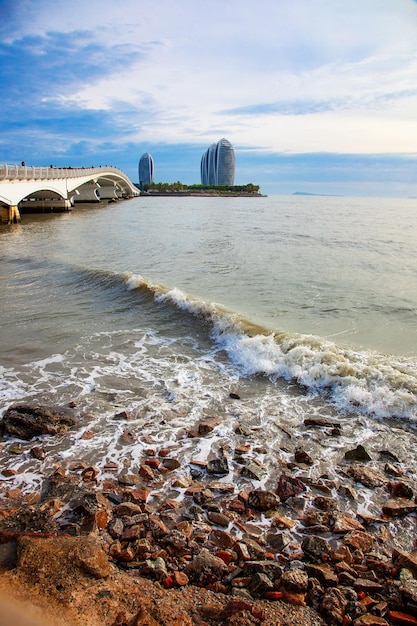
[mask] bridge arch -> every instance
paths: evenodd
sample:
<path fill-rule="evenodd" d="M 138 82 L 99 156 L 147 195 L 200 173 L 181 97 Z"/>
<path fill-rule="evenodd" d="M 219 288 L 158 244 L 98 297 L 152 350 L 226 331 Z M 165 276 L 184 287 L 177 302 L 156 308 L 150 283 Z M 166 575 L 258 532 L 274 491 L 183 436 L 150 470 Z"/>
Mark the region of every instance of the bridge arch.
<path fill-rule="evenodd" d="M 4 164 L 0 166 L 0 203 L 18 210 L 19 204 L 23 209 L 23 204 L 29 198 L 33 208 L 36 201 L 56 201 L 59 207 L 70 208 L 74 200 L 78 197 L 80 201 L 98 201 L 102 198 L 128 198 L 140 195 L 139 191 L 124 172 L 116 168 L 105 166 L 86 168 L 33 167 L 22 164 L 21 166 Z M 48 194 L 54 194 L 51 198 Z M 91 189 L 96 190 L 91 193 Z M 84 193 L 88 189 L 88 193 Z"/>

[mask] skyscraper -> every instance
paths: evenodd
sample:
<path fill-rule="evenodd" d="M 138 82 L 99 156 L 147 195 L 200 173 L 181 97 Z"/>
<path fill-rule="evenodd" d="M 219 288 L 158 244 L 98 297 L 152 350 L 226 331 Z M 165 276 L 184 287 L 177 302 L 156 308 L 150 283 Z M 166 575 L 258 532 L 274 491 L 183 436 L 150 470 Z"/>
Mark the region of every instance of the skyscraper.
<path fill-rule="evenodd" d="M 141 157 L 139 161 L 139 185 L 154 183 L 154 164 L 152 156 L 148 153 L 144 153 Z"/>
<path fill-rule="evenodd" d="M 235 155 L 233 147 L 227 139 L 223 138 L 216 144 L 212 144 L 203 155 L 201 161 L 201 182 L 203 185 L 226 186 L 233 186 L 235 173 Z"/>

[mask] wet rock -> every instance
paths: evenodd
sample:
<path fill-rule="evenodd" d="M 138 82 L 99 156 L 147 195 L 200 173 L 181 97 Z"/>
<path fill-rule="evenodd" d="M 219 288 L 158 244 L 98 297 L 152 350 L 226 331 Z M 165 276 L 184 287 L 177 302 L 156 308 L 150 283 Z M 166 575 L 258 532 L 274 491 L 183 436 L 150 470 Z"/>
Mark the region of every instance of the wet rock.
<path fill-rule="evenodd" d="M 303 482 L 299 479 L 290 475 L 282 474 L 281 475 L 278 482 L 277 489 L 277 493 L 281 500 L 285 501 L 289 498 L 296 496 L 306 491 L 306 487 Z"/>
<path fill-rule="evenodd" d="M 325 555 L 329 555 L 331 551 L 331 547 L 329 543 L 326 539 L 313 535 L 305 538 L 302 543 L 301 547 L 303 551 L 307 556 L 311 557 L 316 560 L 320 560 Z"/>
<path fill-rule="evenodd" d="M 345 545 L 353 548 L 361 550 L 366 553 L 370 551 L 375 541 L 373 536 L 367 533 L 360 531 L 353 531 L 346 535 L 344 541 Z"/>
<path fill-rule="evenodd" d="M 272 510 L 277 508 L 280 502 L 280 498 L 272 492 L 259 489 L 248 492 L 248 507 L 251 508 L 263 511 L 267 511 Z"/>
<path fill-rule="evenodd" d="M 66 432 L 76 425 L 75 415 L 72 410 L 65 407 L 31 404 L 22 404 L 14 404 L 6 411 L 0 423 L 0 433 L 6 435 L 19 438 L 20 439 L 29 440 L 36 436 L 45 435 L 55 435 L 59 433 Z"/>
<path fill-rule="evenodd" d="M 189 577 L 190 582 L 204 586 L 206 586 L 222 579 L 222 578 L 227 572 L 227 567 L 222 559 L 212 554 L 207 549 L 202 549 L 200 553 L 194 557 L 192 561 L 185 567 L 183 571 Z"/>
<path fill-rule="evenodd" d="M 227 458 L 223 457 L 214 459 L 208 461 L 207 465 L 206 470 L 208 474 L 225 475 L 229 473 L 229 469 L 228 462 Z"/>
<path fill-rule="evenodd" d="M 41 447 L 39 446 L 35 446 L 31 448 L 30 452 L 32 456 L 38 460 L 42 460 L 45 458 L 46 454 L 45 450 Z"/>
<path fill-rule="evenodd" d="M 346 451 L 344 456 L 346 460 L 365 461 L 363 462 L 371 461 L 372 458 L 364 447 L 364 446 L 360 444 L 354 449 Z"/>
<path fill-rule="evenodd" d="M 114 420 L 127 421 L 128 421 L 132 419 L 132 416 L 128 411 L 124 410 L 114 415 L 113 418 Z"/>
<path fill-rule="evenodd" d="M 376 468 L 369 467 L 365 465 L 361 464 L 354 464 L 347 470 L 347 474 L 351 476 L 355 481 L 361 483 L 366 487 L 370 488 L 374 488 L 382 486 L 387 483 L 387 478 L 381 471 Z"/>
<path fill-rule="evenodd" d="M 241 475 L 246 477 L 252 480 L 256 480 L 260 481 L 267 473 L 265 467 L 253 461 L 244 466 L 241 471 Z"/>
<path fill-rule="evenodd" d="M 388 483 L 388 489 L 391 495 L 396 498 L 403 498 L 411 500 L 414 496 L 413 490 L 410 486 L 403 482 L 399 481 L 394 483 L 392 482 Z"/>
<path fill-rule="evenodd" d="M 295 462 L 299 464 L 303 464 L 309 466 L 313 465 L 314 462 L 312 458 L 306 451 L 301 448 L 297 448 L 294 454 Z"/>
<path fill-rule="evenodd" d="M 265 558 L 266 549 L 257 542 L 256 540 L 248 538 L 243 538 L 240 543 L 245 544 L 248 550 L 251 559 L 256 560 L 264 560 Z"/>
<path fill-rule="evenodd" d="M 137 514 L 142 513 L 142 510 L 140 506 L 131 502 L 127 501 L 114 507 L 113 512 L 114 516 L 122 517 L 126 516 L 130 517 Z"/>
<path fill-rule="evenodd" d="M 203 435 L 203 436 L 213 431 L 221 422 L 221 420 L 213 417 L 206 419 L 199 423 L 198 427 L 198 431 L 199 435 Z"/>
<path fill-rule="evenodd" d="M 163 461 L 163 467 L 169 470 L 169 471 L 173 471 L 177 469 L 181 466 L 180 462 L 176 459 L 170 458 L 165 458 Z"/>
<path fill-rule="evenodd" d="M 396 498 L 387 501 L 382 507 L 383 513 L 391 517 L 402 517 L 414 512 L 417 510 L 417 504 L 411 500 L 403 498 Z"/>
<path fill-rule="evenodd" d="M 336 499 L 324 496 L 318 495 L 320 496 L 315 496 L 313 500 L 313 504 L 318 508 L 323 511 L 332 512 L 336 512 L 338 508 L 338 503 Z"/>
<path fill-rule="evenodd" d="M 354 518 L 347 516 L 341 516 L 343 517 L 338 517 L 335 521 L 332 529 L 334 533 L 339 534 L 345 534 L 354 530 L 359 530 L 364 531 L 365 529 L 359 521 Z"/>
<path fill-rule="evenodd" d="M 222 513 L 213 511 L 214 512 L 209 512 L 207 515 L 209 521 L 216 526 L 227 527 L 229 526 L 231 520 L 228 516 Z"/>
<path fill-rule="evenodd" d="M 266 536 L 266 542 L 268 546 L 277 551 L 281 552 L 291 543 L 291 539 L 289 535 L 284 533 L 277 533 L 269 532 Z"/>
<path fill-rule="evenodd" d="M 231 548 L 235 545 L 236 541 L 236 537 L 227 532 L 220 529 L 214 529 L 210 532 L 209 539 L 214 543 L 223 549 L 227 549 Z"/>

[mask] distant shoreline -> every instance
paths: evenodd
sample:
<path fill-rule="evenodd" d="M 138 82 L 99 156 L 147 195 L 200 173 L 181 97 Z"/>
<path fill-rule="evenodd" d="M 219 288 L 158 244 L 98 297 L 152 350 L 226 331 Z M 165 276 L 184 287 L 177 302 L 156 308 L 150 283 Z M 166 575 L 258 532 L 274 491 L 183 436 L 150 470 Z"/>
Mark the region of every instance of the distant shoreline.
<path fill-rule="evenodd" d="M 183 191 L 171 191 L 163 192 L 165 191 L 145 192 L 141 191 L 141 192 L 139 197 L 143 196 L 150 197 L 156 196 L 160 197 L 162 196 L 175 197 L 181 196 L 182 197 L 186 196 L 195 197 L 254 197 L 260 198 L 263 197 L 267 197 L 267 195 L 258 193 L 230 192 L 213 192 L 215 191 L 207 192 Z"/>

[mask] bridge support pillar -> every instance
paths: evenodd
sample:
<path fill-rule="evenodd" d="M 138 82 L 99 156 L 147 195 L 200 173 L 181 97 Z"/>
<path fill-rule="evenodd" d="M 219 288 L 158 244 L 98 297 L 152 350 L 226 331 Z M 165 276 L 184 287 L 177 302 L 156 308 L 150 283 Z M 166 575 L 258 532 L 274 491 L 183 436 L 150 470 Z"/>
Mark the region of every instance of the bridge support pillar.
<path fill-rule="evenodd" d="M 8 222 L 9 224 L 21 222 L 21 218 L 19 210 L 17 206 L 15 205 L 10 205 L 8 209 Z"/>

